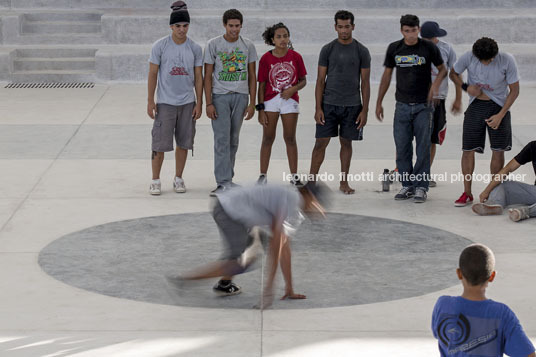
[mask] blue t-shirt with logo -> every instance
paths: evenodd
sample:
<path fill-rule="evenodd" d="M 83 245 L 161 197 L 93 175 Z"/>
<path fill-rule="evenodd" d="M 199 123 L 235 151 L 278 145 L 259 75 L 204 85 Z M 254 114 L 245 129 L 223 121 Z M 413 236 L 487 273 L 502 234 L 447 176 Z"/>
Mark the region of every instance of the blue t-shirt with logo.
<path fill-rule="evenodd" d="M 461 297 L 441 296 L 435 304 L 432 320 L 432 328 L 434 336 L 438 341 L 441 356 L 451 356 L 455 357 L 468 356 L 480 357 L 503 356 L 504 353 L 513 357 L 526 357 L 535 351 L 534 347 L 524 332 L 520 323 L 513 311 L 506 305 L 492 300 L 476 301 L 468 300 Z"/>

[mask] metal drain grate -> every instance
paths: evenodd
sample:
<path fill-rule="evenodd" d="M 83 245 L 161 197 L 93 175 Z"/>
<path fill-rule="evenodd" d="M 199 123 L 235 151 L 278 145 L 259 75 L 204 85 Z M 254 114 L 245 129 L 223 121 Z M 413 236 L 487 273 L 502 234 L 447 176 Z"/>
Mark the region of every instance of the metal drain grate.
<path fill-rule="evenodd" d="M 84 83 L 76 82 L 72 82 L 68 83 L 10 83 L 5 86 L 5 88 L 15 89 L 26 88 L 24 89 L 58 88 L 71 88 L 75 89 L 80 88 L 93 88 L 95 85 L 95 83 L 89 82 L 82 82 Z"/>

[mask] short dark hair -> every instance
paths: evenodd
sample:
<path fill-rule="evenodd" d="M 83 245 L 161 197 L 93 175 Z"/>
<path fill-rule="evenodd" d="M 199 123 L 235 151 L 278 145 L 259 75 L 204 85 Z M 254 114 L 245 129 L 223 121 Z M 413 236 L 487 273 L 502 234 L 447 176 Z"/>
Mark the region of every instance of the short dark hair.
<path fill-rule="evenodd" d="M 463 276 L 470 285 L 475 286 L 484 284 L 491 276 L 494 270 L 495 262 L 495 258 L 491 249 L 484 245 L 480 244 L 472 244 L 465 248 L 462 252 L 459 259 L 459 267 Z"/>
<path fill-rule="evenodd" d="M 401 16 L 400 22 L 401 28 L 404 26 L 415 27 L 419 27 L 420 21 L 419 23 L 419 18 L 415 15 L 410 14 L 406 14 L 406 15 Z"/>
<path fill-rule="evenodd" d="M 235 9 L 230 9 L 226 11 L 225 11 L 223 15 L 223 24 L 226 25 L 228 21 L 228 20 L 235 19 L 239 20 L 241 25 L 243 22 L 243 16 L 239 10 Z"/>
<path fill-rule="evenodd" d="M 341 10 L 337 11 L 334 17 L 335 24 L 337 24 L 337 20 L 350 20 L 351 24 L 354 25 L 354 15 L 350 12 L 346 10 Z"/>
<path fill-rule="evenodd" d="M 480 60 L 489 60 L 493 58 L 497 55 L 499 50 L 498 45 L 496 41 L 490 38 L 486 37 L 482 37 L 476 41 L 473 45 L 472 49 L 472 53 Z"/>
<path fill-rule="evenodd" d="M 267 29 L 263 32 L 262 36 L 266 44 L 273 46 L 275 46 L 273 39 L 275 35 L 275 31 L 282 28 L 286 29 L 287 32 L 290 38 L 290 32 L 286 25 L 280 22 L 272 26 L 265 28 Z M 292 44 L 289 40 L 289 46 L 292 50 Z"/>

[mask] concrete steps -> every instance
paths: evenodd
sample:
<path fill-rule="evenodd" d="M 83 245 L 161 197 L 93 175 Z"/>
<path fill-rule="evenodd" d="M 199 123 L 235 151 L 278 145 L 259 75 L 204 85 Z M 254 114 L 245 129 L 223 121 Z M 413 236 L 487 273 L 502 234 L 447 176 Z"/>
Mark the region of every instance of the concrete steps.
<path fill-rule="evenodd" d="M 96 64 L 95 57 L 96 49 L 43 48 L 29 48 L 27 49 L 16 49 L 13 61 L 13 72 L 11 78 L 13 82 L 83 82 L 94 81 L 96 77 Z"/>
<path fill-rule="evenodd" d="M 35 13 L 26 13 L 21 16 L 21 35 L 49 35 L 72 36 L 75 38 L 79 35 L 95 35 L 100 36 L 102 28 L 101 23 L 101 13 L 86 13 L 70 12 L 48 13 L 39 12 Z"/>
<path fill-rule="evenodd" d="M 333 27 L 335 8 L 345 8 L 354 11 L 356 27 L 354 35 L 370 49 L 372 57 L 372 81 L 378 81 L 383 71 L 384 54 L 388 43 L 400 39 L 399 19 L 401 14 L 410 12 L 419 16 L 422 22 L 429 20 L 438 21 L 450 34 L 444 39 L 453 44 L 459 55 L 469 49 L 474 41 L 483 36 L 493 37 L 498 41 L 500 48 L 516 57 L 523 81 L 536 81 L 536 30 L 536 0 L 441 0 L 409 0 L 403 3 L 397 0 L 338 0 L 322 3 L 316 0 L 296 0 L 291 2 L 280 0 L 189 0 L 191 20 L 189 36 L 202 46 L 211 38 L 223 33 L 221 17 L 224 10 L 233 6 L 242 10 L 245 19 L 242 34 L 254 41 L 261 56 L 269 47 L 263 43 L 261 35 L 265 27 L 279 21 L 283 22 L 290 28 L 292 43 L 303 56 L 309 72 L 310 82 L 315 79 L 318 56 L 321 46 L 337 37 Z M 0 43 L 17 49 L 40 48 L 41 55 L 26 56 L 5 51 L 0 52 L 0 69 L 16 74 L 36 77 L 43 74 L 44 78 L 63 77 L 68 73 L 51 73 L 44 75 L 43 71 L 72 71 L 72 77 L 92 75 L 99 81 L 146 81 L 150 45 L 160 38 L 169 34 L 169 1 L 156 0 L 149 2 L 145 0 L 45 0 L 0 0 Z M 46 47 L 59 52 L 63 48 L 88 47 L 94 53 L 56 56 L 45 52 Z M 10 4 L 9 10 L 2 10 L 2 4 Z"/>

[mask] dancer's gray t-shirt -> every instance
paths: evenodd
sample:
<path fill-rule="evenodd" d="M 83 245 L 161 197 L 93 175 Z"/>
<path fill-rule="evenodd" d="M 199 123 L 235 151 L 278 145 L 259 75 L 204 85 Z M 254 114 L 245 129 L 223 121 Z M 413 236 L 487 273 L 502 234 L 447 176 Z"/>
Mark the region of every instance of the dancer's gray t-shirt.
<path fill-rule="evenodd" d="M 482 64 L 472 52 L 468 51 L 461 56 L 454 66 L 454 71 L 461 75 L 466 69 L 468 73 L 467 80 L 468 85 L 478 85 L 484 93 L 493 101 L 502 107 L 504 104 L 509 93 L 508 85 L 515 83 L 519 81 L 519 77 L 516 63 L 514 58 L 511 54 L 499 52 L 494 58 L 490 64 L 486 65 Z M 474 101 L 475 97 L 470 97 L 470 102 Z"/>
<path fill-rule="evenodd" d="M 282 225 L 285 220 L 292 220 L 299 215 L 299 211 L 302 204 L 301 197 L 295 188 L 267 184 L 269 185 L 258 185 L 234 188 L 230 188 L 222 193 L 217 195 L 219 202 L 229 217 L 243 224 L 248 227 L 259 226 L 266 226 L 270 227 L 275 219 L 277 225 Z"/>
<path fill-rule="evenodd" d="M 368 49 L 355 39 L 348 45 L 341 44 L 337 39 L 322 47 L 319 57 L 318 66 L 327 67 L 327 75 L 323 98 L 323 103 L 339 106 L 357 106 L 362 104 L 360 88 L 361 76 L 361 69 L 365 69 L 370 68 L 371 57 Z"/>
<path fill-rule="evenodd" d="M 183 44 L 176 44 L 170 35 L 156 41 L 153 45 L 149 62 L 159 66 L 158 76 L 157 97 L 156 102 L 177 106 L 191 103 L 195 101 L 194 87 L 195 83 L 194 71 L 194 67 L 202 67 L 203 63 L 202 48 L 189 38 Z"/>
<path fill-rule="evenodd" d="M 257 61 L 257 53 L 254 44 L 249 40 L 240 36 L 236 42 L 228 42 L 222 35 L 210 40 L 206 46 L 204 56 L 204 63 L 209 64 L 214 64 L 214 69 L 212 77 L 212 93 L 217 94 L 238 93 L 245 94 L 249 94 L 248 73 L 248 64 Z"/>

